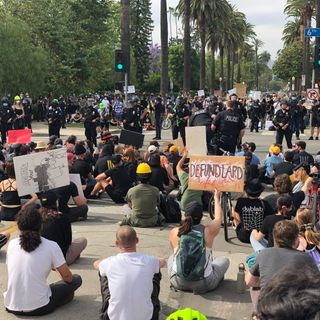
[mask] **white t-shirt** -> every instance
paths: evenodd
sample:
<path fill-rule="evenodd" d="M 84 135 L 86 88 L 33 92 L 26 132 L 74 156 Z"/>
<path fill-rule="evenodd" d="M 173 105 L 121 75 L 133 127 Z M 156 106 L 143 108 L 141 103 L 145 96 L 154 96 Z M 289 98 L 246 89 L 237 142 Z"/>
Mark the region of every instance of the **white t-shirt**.
<path fill-rule="evenodd" d="M 153 312 L 153 305 L 151 300 L 151 296 L 153 289 L 153 278 L 154 274 L 159 272 L 159 259 L 154 257 L 140 254 L 132 251 L 132 253 L 121 253 L 103 260 L 100 264 L 99 269 L 101 276 L 107 276 L 110 293 L 110 298 L 108 310 L 108 315 L 111 320 L 151 320 Z"/>
<path fill-rule="evenodd" d="M 23 250 L 19 243 L 19 238 L 14 239 L 9 242 L 7 252 L 8 288 L 4 295 L 4 304 L 9 310 L 16 311 L 31 311 L 41 307 L 47 305 L 51 296 L 51 290 L 47 282 L 47 278 L 52 268 L 57 268 L 61 266 L 65 263 L 65 259 L 61 250 L 57 243 L 41 237 L 41 244 L 33 251 L 29 253 Z"/>

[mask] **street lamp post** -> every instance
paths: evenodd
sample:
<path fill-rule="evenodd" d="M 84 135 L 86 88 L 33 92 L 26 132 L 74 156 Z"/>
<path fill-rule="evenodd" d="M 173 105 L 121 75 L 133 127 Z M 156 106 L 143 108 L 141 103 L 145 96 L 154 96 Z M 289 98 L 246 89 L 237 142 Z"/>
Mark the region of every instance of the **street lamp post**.
<path fill-rule="evenodd" d="M 221 96 L 223 96 L 223 89 L 222 80 L 223 80 L 221 76 L 219 79 L 220 84 L 220 88 Z"/>
<path fill-rule="evenodd" d="M 291 81 L 292 79 L 292 91 L 295 91 L 295 78 L 293 75 Z"/>

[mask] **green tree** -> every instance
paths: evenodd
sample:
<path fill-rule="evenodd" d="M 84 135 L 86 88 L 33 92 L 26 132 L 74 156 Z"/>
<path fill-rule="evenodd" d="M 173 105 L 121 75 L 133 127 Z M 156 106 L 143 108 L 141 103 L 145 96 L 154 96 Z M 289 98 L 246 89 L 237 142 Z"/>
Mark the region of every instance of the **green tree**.
<path fill-rule="evenodd" d="M 137 86 L 142 87 L 149 73 L 150 57 L 150 52 L 151 38 L 153 27 L 153 21 L 151 15 L 151 0 L 131 0 L 131 25 L 130 29 L 131 37 L 131 46 L 133 55 L 135 60 L 136 68 L 136 73 L 135 77 L 137 81 Z"/>
<path fill-rule="evenodd" d="M 303 51 L 303 46 L 301 42 L 297 41 L 288 46 L 281 50 L 273 66 L 273 71 L 276 76 L 281 79 L 285 81 L 291 80 L 293 75 L 297 80 L 301 77 L 302 67 L 302 63 L 301 58 Z"/>

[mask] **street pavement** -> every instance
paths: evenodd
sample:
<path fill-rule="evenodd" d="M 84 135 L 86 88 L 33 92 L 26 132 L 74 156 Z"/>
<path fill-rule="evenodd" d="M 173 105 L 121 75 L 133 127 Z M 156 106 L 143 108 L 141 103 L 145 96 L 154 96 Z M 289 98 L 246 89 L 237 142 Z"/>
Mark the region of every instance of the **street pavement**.
<path fill-rule="evenodd" d="M 41 317 L 42 319 L 55 320 L 67 319 L 74 320 L 78 319 L 87 320 L 98 319 L 101 300 L 99 283 L 97 271 L 92 267 L 94 260 L 116 254 L 117 250 L 114 244 L 116 231 L 118 227 L 117 222 L 122 219 L 122 207 L 113 203 L 109 200 L 91 200 L 89 204 L 89 216 L 87 221 L 74 223 L 72 226 L 74 238 L 84 236 L 88 239 L 88 246 L 78 261 L 70 267 L 72 272 L 82 275 L 83 284 L 77 292 L 73 302 L 57 310 L 53 314 Z M 236 282 L 239 263 L 244 262 L 246 257 L 251 251 L 250 246 L 239 242 L 236 238 L 233 230 L 229 227 L 230 241 L 225 243 L 222 229 L 213 245 L 213 256 L 225 255 L 230 259 L 230 267 L 226 274 L 225 279 L 215 291 L 201 295 L 194 295 L 193 293 L 175 292 L 170 289 L 167 269 L 162 269 L 162 276 L 160 298 L 162 309 L 160 319 L 165 319 L 172 312 L 181 308 L 190 307 L 198 310 L 205 314 L 208 319 L 226 319 L 231 320 L 250 319 L 252 311 L 249 290 L 242 294 L 236 293 Z M 136 228 L 139 238 L 138 251 L 148 254 L 161 257 L 168 257 L 171 253 L 168 240 L 169 230 L 175 225 L 166 225 L 165 227 L 149 228 Z M 258 147 L 256 153 L 261 159 L 265 158 L 269 145 L 275 141 L 275 132 L 252 133 L 247 132 L 243 141 L 254 141 Z M 0 292 L 5 292 L 7 281 L 7 275 L 5 262 L 6 246 L 0 251 Z M 47 141 L 47 126 L 40 123 L 34 123 L 34 141 L 42 140 Z M 77 127 L 71 127 L 61 130 L 62 138 L 74 134 L 83 139 L 84 129 Z M 308 141 L 307 151 L 315 155 L 320 150 L 319 141 Z M 0 320 L 15 319 L 16 317 L 7 313 L 4 308 L 2 299 L 0 299 Z M 148 145 L 155 132 L 146 132 L 145 145 Z M 171 131 L 163 131 L 163 141 L 171 140 Z M 55 272 L 51 272 L 49 282 L 58 281 L 59 277 Z M 202 223 L 208 223 L 210 219 L 206 212 Z M 13 237 L 17 236 L 16 228 L 12 227 L 10 231 Z M 307 140 L 308 136 L 301 136 L 302 140 Z M 128 290 L 139 290 L 139 288 L 128 288 Z"/>

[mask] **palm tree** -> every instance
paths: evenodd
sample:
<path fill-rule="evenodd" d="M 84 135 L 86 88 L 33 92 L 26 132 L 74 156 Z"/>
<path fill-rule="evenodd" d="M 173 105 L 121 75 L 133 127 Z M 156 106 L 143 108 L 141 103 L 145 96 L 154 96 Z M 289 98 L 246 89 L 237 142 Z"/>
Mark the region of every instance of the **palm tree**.
<path fill-rule="evenodd" d="M 294 20 L 291 20 L 286 23 L 284 27 L 282 39 L 283 43 L 284 41 L 284 46 L 287 46 L 291 44 L 296 41 L 299 41 L 300 39 L 300 22 L 298 17 L 295 17 Z"/>
<path fill-rule="evenodd" d="M 168 70 L 168 29 L 167 8 L 167 1 L 165 0 L 161 0 L 161 7 L 160 11 L 161 19 L 161 69 L 161 83 L 160 92 L 163 98 L 166 99 L 167 94 L 168 90 L 169 79 Z"/>
<path fill-rule="evenodd" d="M 128 83 L 130 80 L 130 0 L 121 0 L 120 5 L 121 3 L 121 48 L 123 52 L 124 61 L 126 69 L 126 71 L 128 75 Z"/>
<path fill-rule="evenodd" d="M 191 55 L 190 57 L 191 51 L 191 33 L 190 29 L 191 7 L 191 1 L 189 0 L 180 0 L 178 5 L 177 8 L 178 13 L 179 11 L 179 16 L 183 16 L 184 39 L 183 37 L 184 53 L 184 57 L 183 90 L 186 94 L 190 91 L 191 83 Z"/>
<path fill-rule="evenodd" d="M 259 90 L 259 70 L 258 51 L 263 45 L 264 44 L 263 41 L 259 40 L 258 38 L 254 38 L 253 43 L 254 48 L 255 52 L 255 86 L 256 90 Z"/>

